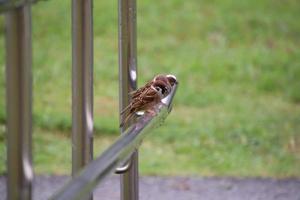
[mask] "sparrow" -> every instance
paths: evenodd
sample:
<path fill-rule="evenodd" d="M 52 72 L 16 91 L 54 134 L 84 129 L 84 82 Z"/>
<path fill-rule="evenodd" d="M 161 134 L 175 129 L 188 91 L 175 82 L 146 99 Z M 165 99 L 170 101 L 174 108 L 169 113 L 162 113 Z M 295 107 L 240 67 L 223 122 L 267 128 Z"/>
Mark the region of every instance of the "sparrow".
<path fill-rule="evenodd" d="M 125 107 L 125 109 L 121 111 L 121 116 L 122 114 L 124 120 L 121 122 L 120 127 L 124 126 L 125 123 L 133 117 L 134 117 L 135 113 L 142 111 L 143 111 L 147 112 L 151 114 L 155 114 L 153 110 L 152 110 L 155 105 L 157 104 L 171 92 L 172 88 L 173 85 L 178 83 L 177 82 L 176 77 L 172 75 L 156 75 L 152 80 L 147 83 L 142 87 L 130 93 L 131 101 L 127 107 Z"/>

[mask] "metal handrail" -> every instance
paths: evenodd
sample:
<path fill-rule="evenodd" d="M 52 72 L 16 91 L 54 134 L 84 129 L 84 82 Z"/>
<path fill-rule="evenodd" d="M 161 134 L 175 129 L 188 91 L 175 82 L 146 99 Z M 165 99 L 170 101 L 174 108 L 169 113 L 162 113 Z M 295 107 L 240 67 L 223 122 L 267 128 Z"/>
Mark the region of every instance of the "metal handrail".
<path fill-rule="evenodd" d="M 155 127 L 161 124 L 167 116 L 170 111 L 171 111 L 173 99 L 177 88 L 177 84 L 175 84 L 172 89 L 171 93 L 159 104 L 155 107 L 156 115 L 154 116 L 146 113 L 138 119 L 136 123 L 132 124 L 105 152 L 89 164 L 76 176 L 71 180 L 60 190 L 49 199 L 54 200 L 78 200 L 86 198 L 95 187 L 106 177 L 115 170 L 116 167 L 125 162 L 126 162 L 133 152 L 139 147 L 143 140 L 146 135 Z"/>

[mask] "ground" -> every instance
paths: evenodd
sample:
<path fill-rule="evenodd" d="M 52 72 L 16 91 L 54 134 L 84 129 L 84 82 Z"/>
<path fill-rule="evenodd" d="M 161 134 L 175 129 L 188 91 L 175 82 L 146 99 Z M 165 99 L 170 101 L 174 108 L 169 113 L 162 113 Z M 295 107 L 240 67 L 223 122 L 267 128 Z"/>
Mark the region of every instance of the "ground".
<path fill-rule="evenodd" d="M 169 200 L 173 199 L 180 200 L 260 200 L 300 200 L 300 179 L 273 179 L 251 178 L 246 179 L 240 178 L 226 178 L 176 177 L 155 177 L 147 176 L 140 179 L 140 200 Z M 38 176 L 34 183 L 34 200 L 47 200 L 51 194 L 63 185 L 68 178 L 67 176 Z M 117 175 L 114 175 L 98 186 L 94 193 L 94 200 L 119 200 L 119 179 Z M 6 200 L 5 189 L 5 178 L 0 176 L 0 200 Z"/>

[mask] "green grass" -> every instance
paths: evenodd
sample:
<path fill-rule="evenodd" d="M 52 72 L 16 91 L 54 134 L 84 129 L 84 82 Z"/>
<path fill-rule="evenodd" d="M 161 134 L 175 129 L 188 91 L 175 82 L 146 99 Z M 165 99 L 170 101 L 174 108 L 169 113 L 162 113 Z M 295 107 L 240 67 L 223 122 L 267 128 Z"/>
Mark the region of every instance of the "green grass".
<path fill-rule="evenodd" d="M 179 78 L 180 85 L 175 101 L 174 109 L 164 125 L 154 131 L 145 141 L 141 149 L 140 161 L 142 174 L 169 175 L 264 176 L 283 177 L 300 176 L 300 26 L 300 3 L 296 0 L 282 1 L 278 0 L 242 1 L 235 0 L 211 1 L 192 0 L 188 1 L 168 0 L 158 3 L 148 0 L 138 2 L 138 73 L 140 86 L 158 73 L 173 73 Z M 34 110 L 35 140 L 34 144 L 36 171 L 40 173 L 68 173 L 70 166 L 70 144 L 69 140 L 71 123 L 71 48 L 70 1 L 51 0 L 39 3 L 33 7 L 33 38 Z M 118 76 L 117 37 L 117 1 L 94 1 L 94 8 L 95 62 L 94 71 L 95 115 L 96 143 L 95 155 L 97 155 L 118 136 Z M 4 40 L 1 36 L 0 45 L 0 96 L 4 96 Z M 0 98 L 0 122 L 5 123 L 5 114 L 4 98 Z M 0 136 L 0 158 L 5 158 L 4 138 Z M 4 172 L 4 162 L 0 162 L 0 171 Z M 4 36 L 3 24 L 0 29 Z"/>

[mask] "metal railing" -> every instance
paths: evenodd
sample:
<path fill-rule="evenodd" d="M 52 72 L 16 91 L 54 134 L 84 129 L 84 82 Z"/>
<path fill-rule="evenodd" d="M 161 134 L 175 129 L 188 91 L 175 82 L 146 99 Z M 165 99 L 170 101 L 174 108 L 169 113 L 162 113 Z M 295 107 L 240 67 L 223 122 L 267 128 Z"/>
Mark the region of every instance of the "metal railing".
<path fill-rule="evenodd" d="M 139 118 L 137 122 L 133 124 L 100 156 L 89 164 L 76 176 L 60 190 L 57 194 L 53 195 L 50 199 L 57 200 L 78 200 L 85 199 L 90 193 L 97 185 L 99 183 L 105 179 L 110 173 L 115 172 L 115 167 L 126 162 L 132 155 L 142 142 L 145 136 L 156 126 L 160 125 L 164 120 L 167 116 L 171 109 L 172 104 L 172 100 L 174 96 L 177 86 L 175 85 L 172 90 L 171 94 L 165 99 L 164 98 L 164 103 L 158 104 L 156 108 L 157 115 L 153 117 L 151 114 L 146 114 Z"/>
<path fill-rule="evenodd" d="M 32 83 L 31 64 L 32 60 L 31 51 L 31 7 L 26 5 L 12 10 L 6 13 L 5 19 L 6 25 L 6 85 L 7 119 L 7 183 L 8 187 L 7 194 L 8 199 L 31 199 L 31 192 L 33 176 L 32 163 L 32 152 L 31 148 L 32 134 Z"/>
<path fill-rule="evenodd" d="M 119 103 L 119 107 L 120 111 L 124 109 L 129 103 L 129 92 L 135 90 L 137 86 L 137 55 L 136 51 L 137 47 L 136 28 L 136 0 L 119 0 L 119 39 Z M 138 199 L 138 151 L 136 150 L 132 155 L 127 165 L 131 167 L 125 173 L 121 174 L 121 186 L 120 184 L 121 199 L 128 200 L 133 200 Z M 128 124 L 125 124 L 124 128 L 121 128 L 121 135 L 124 130 Z M 120 122 L 124 119 L 120 118 Z"/>
<path fill-rule="evenodd" d="M 145 135 L 150 131 L 152 127 L 160 123 L 167 115 L 170 110 L 177 85 L 173 87 L 172 92 L 164 99 L 164 103 L 157 105 L 156 110 L 158 114 L 154 117 L 146 114 L 140 117 L 137 123 L 131 125 L 127 124 L 120 129 L 121 137 L 93 162 L 93 29 L 93 23 L 92 0 L 72 0 L 72 132 L 72 171 L 73 179 L 50 199 L 81 199 L 85 198 L 92 199 L 92 189 L 111 172 L 121 173 L 121 200 L 138 200 L 138 155 L 137 150 Z M 5 14 L 6 32 L 6 83 L 7 123 L 7 199 L 32 199 L 32 183 L 34 174 L 32 164 L 32 74 L 31 70 L 32 64 L 31 21 L 31 4 L 40 0 L 0 0 L 0 12 Z M 136 89 L 137 75 L 136 30 L 136 0 L 119 0 L 119 85 L 120 89 L 119 98 L 119 106 L 122 111 L 129 103 L 129 92 Z M 123 166 L 116 169 L 119 165 Z"/>

